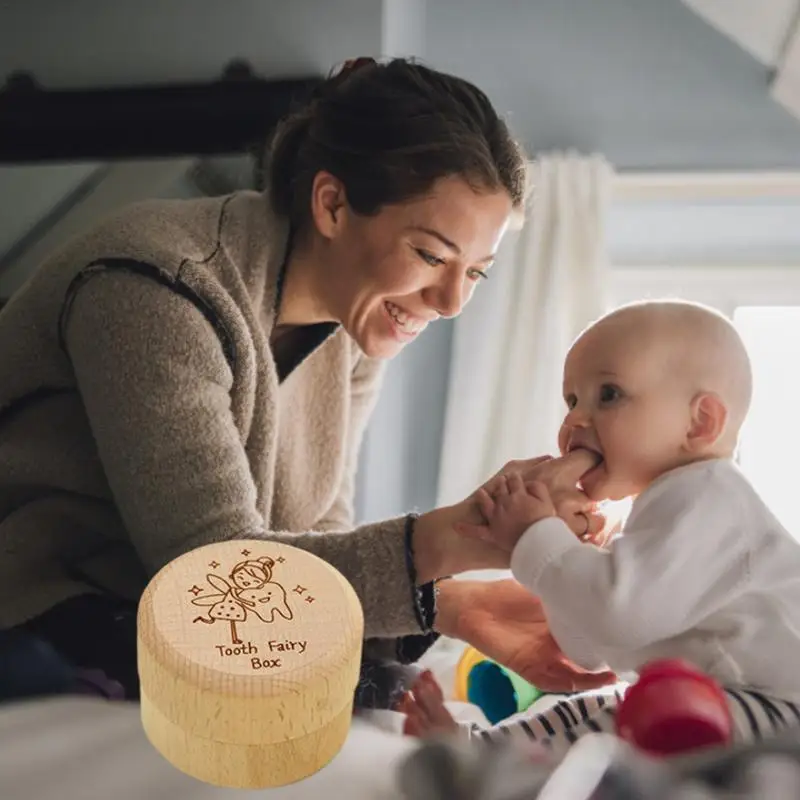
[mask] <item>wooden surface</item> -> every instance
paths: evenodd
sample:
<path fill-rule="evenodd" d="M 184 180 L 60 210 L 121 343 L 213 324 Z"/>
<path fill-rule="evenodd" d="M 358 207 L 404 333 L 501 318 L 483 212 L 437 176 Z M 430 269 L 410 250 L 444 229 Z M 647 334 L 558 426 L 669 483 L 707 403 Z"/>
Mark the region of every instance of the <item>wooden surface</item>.
<path fill-rule="evenodd" d="M 305 552 L 285 545 L 249 540 L 207 545 L 171 562 L 154 577 L 144 594 L 139 607 L 138 634 L 139 671 L 141 682 L 141 719 L 150 742 L 173 766 L 212 785 L 241 788 L 274 787 L 297 781 L 318 771 L 336 755 L 346 738 L 351 719 L 353 694 L 358 679 L 363 635 L 363 615 L 357 596 L 348 582 L 327 563 Z"/>

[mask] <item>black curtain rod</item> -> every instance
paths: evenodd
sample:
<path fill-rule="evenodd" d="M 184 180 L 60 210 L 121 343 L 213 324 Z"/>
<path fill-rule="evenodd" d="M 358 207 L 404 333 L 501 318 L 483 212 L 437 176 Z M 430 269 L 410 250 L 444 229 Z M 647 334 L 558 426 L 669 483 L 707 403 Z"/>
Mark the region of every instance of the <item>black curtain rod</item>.
<path fill-rule="evenodd" d="M 11 77 L 0 94 L 0 163 L 34 163 L 60 161 L 98 161 L 202 155 L 228 155 L 246 152 L 262 145 L 279 120 L 290 110 L 295 102 L 304 100 L 322 79 L 313 77 L 273 80 L 254 76 L 246 65 L 237 63 L 230 66 L 221 80 L 213 82 L 79 90 L 49 90 L 38 87 L 31 76 L 19 73 Z"/>

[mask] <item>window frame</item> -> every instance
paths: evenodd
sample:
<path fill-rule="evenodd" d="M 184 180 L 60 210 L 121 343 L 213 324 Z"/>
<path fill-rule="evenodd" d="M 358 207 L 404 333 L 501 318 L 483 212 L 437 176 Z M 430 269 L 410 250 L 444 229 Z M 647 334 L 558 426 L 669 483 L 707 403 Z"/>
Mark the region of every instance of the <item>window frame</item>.
<path fill-rule="evenodd" d="M 702 303 L 716 309 L 732 320 L 736 309 L 743 306 L 779 307 L 800 306 L 800 266 L 759 267 L 758 266 L 682 266 L 612 267 L 609 296 L 614 306 L 643 299 L 662 299 L 673 298 Z M 735 461 L 741 464 L 741 453 L 737 451 Z"/>
<path fill-rule="evenodd" d="M 736 308 L 742 306 L 800 306 L 800 263 L 796 266 L 672 266 L 668 265 L 639 267 L 623 266 L 612 266 L 609 291 L 609 296 L 614 306 L 642 299 L 657 299 L 676 298 L 706 304 L 732 318 Z"/>

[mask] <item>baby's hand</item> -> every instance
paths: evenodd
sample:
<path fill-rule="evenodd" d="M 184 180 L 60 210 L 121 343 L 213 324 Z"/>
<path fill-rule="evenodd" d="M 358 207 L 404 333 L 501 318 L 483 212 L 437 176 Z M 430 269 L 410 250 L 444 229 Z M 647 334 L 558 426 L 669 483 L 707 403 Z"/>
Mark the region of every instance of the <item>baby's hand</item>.
<path fill-rule="evenodd" d="M 498 546 L 507 551 L 511 552 L 523 534 L 532 524 L 548 517 L 556 516 L 556 510 L 546 486 L 540 482 L 533 482 L 526 485 L 519 473 L 511 473 L 495 484 L 493 496 L 484 490 L 480 490 L 477 497 L 478 505 L 488 524 L 488 538 Z"/>
<path fill-rule="evenodd" d="M 443 693 L 437 681 L 429 671 L 425 671 L 417 679 L 409 692 L 405 694 L 396 709 L 407 716 L 402 730 L 404 734 L 420 738 L 426 738 L 439 735 L 446 735 L 457 731 L 458 725 L 445 706 Z"/>

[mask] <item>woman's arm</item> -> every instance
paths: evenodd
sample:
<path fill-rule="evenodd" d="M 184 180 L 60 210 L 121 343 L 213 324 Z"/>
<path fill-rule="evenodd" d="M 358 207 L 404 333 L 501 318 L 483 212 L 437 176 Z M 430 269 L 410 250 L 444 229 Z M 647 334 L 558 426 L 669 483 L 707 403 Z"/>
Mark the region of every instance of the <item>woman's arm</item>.
<path fill-rule="evenodd" d="M 411 546 L 414 552 L 414 564 L 417 582 L 423 585 L 441 577 L 472 569 L 508 568 L 509 556 L 481 542 L 464 539 L 454 531 L 455 523 L 481 519 L 473 503 L 468 499 L 461 503 L 428 511 L 413 522 Z M 346 465 L 338 493 L 331 507 L 314 528 L 320 531 L 340 532 L 352 530 L 355 523 L 354 502 L 357 470 L 362 441 L 372 413 L 376 405 L 385 372 L 385 361 L 358 355 L 351 379 L 350 427 L 347 432 Z M 386 457 L 391 458 L 392 454 L 387 452 Z"/>
<path fill-rule="evenodd" d="M 258 511 L 256 492 L 243 444 L 233 419 L 230 398 L 233 377 L 215 332 L 200 312 L 188 300 L 140 275 L 108 271 L 96 274 L 77 291 L 64 327 L 66 345 L 113 499 L 140 558 L 150 574 L 187 551 L 211 542 L 250 537 L 283 542 L 312 552 L 338 568 L 353 585 L 365 609 L 366 637 L 392 637 L 419 632 L 406 561 L 404 517 L 340 533 L 268 531 Z M 425 550 L 417 555 L 421 561 L 428 557 Z"/>
<path fill-rule="evenodd" d="M 355 362 L 351 380 L 350 412 L 345 451 L 345 467 L 338 493 L 331 507 L 315 526 L 319 531 L 339 532 L 352 530 L 355 524 L 354 500 L 359 457 L 364 434 L 377 401 L 385 370 L 385 361 L 365 357 L 354 344 Z M 364 658 L 376 662 L 375 670 L 381 669 L 377 664 L 392 662 L 411 663 L 417 661 L 438 638 L 438 634 L 429 629 L 436 614 L 434 586 L 425 584 L 414 593 L 415 617 L 425 623 L 419 627 L 429 633 L 386 638 L 371 638 L 365 645 Z M 413 553 L 416 521 L 407 519 L 404 537 L 411 534 L 405 541 L 406 565 L 410 579 L 419 584 L 415 562 L 428 563 L 424 552 L 419 559 Z M 369 682 L 375 684 L 380 682 L 376 679 Z"/>

